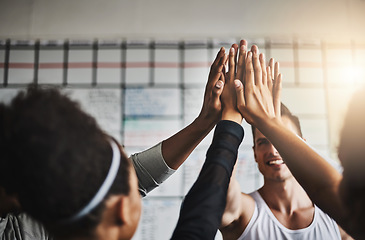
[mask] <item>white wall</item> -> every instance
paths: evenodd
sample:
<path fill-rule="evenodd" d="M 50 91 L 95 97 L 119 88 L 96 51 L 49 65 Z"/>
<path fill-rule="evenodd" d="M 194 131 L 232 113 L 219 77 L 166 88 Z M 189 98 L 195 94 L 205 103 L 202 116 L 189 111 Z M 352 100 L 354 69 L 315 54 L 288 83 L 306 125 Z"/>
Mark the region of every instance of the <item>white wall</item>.
<path fill-rule="evenodd" d="M 117 38 L 121 37 L 134 38 L 141 38 L 148 37 L 153 38 L 172 39 L 231 37 L 305 37 L 339 39 L 365 39 L 365 32 L 362 27 L 365 20 L 365 0 L 227 0 L 223 1 L 193 0 L 103 0 L 0 0 L 0 38 L 17 38 L 21 39 L 50 38 Z"/>

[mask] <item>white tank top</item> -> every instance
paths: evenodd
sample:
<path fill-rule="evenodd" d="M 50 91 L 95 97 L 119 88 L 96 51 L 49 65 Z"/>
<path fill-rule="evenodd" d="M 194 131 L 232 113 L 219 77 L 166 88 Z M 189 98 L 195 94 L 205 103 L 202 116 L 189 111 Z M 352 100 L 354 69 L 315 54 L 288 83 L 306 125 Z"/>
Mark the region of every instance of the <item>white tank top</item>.
<path fill-rule="evenodd" d="M 250 194 L 254 199 L 256 204 L 255 205 L 254 213 L 242 235 L 237 240 L 249 240 L 274 239 L 279 240 L 283 239 L 298 240 L 318 240 L 316 239 L 325 240 L 333 240 L 337 239 L 341 240 L 341 237 L 337 223 L 315 205 L 314 217 L 312 223 L 306 228 L 296 230 L 292 230 L 287 228 L 279 222 L 259 193 L 256 191 Z"/>

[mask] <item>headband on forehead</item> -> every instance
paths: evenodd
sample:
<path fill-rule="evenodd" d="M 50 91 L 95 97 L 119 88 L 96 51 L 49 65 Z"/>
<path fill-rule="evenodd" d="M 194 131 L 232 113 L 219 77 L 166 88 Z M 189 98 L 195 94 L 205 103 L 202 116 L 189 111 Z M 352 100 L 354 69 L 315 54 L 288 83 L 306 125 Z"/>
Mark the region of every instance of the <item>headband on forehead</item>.
<path fill-rule="evenodd" d="M 110 140 L 110 144 L 112 148 L 113 155 L 111 165 L 108 174 L 103 183 L 96 194 L 95 195 L 87 205 L 77 213 L 64 221 L 64 222 L 69 223 L 75 222 L 85 216 L 89 213 L 101 202 L 102 202 L 106 195 L 110 189 L 117 175 L 118 169 L 119 171 L 120 161 L 120 150 L 116 143 L 112 140 Z"/>

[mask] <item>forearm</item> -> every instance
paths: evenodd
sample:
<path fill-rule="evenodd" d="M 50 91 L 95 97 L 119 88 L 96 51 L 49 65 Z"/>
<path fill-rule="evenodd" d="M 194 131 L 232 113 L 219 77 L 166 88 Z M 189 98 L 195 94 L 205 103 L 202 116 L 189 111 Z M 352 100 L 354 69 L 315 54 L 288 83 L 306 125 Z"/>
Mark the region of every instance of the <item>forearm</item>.
<path fill-rule="evenodd" d="M 176 169 L 181 165 L 195 148 L 213 128 L 219 120 L 221 113 L 221 103 L 220 96 L 222 92 L 224 83 L 224 67 L 227 58 L 225 54 L 225 49 L 221 48 L 211 66 L 205 90 L 203 104 L 200 114 L 190 125 L 171 137 L 163 141 L 162 146 L 163 157 L 170 168 Z"/>
<path fill-rule="evenodd" d="M 172 239 L 213 239 L 217 230 L 220 225 L 221 219 L 225 206 L 226 197 L 229 181 L 233 168 L 235 162 L 237 158 L 238 147 L 242 140 L 243 136 L 243 130 L 241 126 L 232 122 L 224 121 L 217 125 L 212 144 L 208 150 L 206 160 L 197 180 L 187 195 L 182 205 L 181 211 L 178 224 L 174 232 Z"/>
<path fill-rule="evenodd" d="M 259 130 L 266 136 L 279 152 L 285 162 L 295 177 L 315 203 L 323 209 L 327 210 L 333 217 L 338 219 L 343 214 L 339 198 L 338 187 L 342 177 L 342 175 L 314 150 L 299 137 L 289 130 L 278 121 L 272 120 L 264 120 L 258 125 Z"/>
<path fill-rule="evenodd" d="M 181 164 L 185 161 L 190 154 L 196 147 L 207 135 L 213 128 L 217 122 L 208 119 L 204 119 L 201 117 L 197 117 L 193 122 L 183 129 L 174 135 L 167 139 L 162 142 L 162 154 L 168 166 L 173 169 L 178 169 Z"/>

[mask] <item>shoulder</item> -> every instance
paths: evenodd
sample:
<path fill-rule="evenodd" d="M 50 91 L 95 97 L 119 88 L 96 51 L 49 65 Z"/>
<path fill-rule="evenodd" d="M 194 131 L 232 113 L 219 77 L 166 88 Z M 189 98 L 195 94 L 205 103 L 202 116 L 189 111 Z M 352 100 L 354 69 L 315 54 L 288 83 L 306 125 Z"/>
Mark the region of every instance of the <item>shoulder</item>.
<path fill-rule="evenodd" d="M 21 239 L 26 240 L 34 240 L 32 239 L 43 240 L 50 239 L 48 234 L 43 225 L 28 215 L 24 213 L 20 213 L 22 214 L 14 215 L 10 215 L 7 221 L 11 221 L 12 223 L 11 225 L 7 224 L 7 228 L 11 226 L 14 228 L 12 229 L 7 229 L 5 230 L 18 232 L 24 237 Z"/>
<path fill-rule="evenodd" d="M 249 194 L 241 193 L 240 200 L 241 209 L 239 217 L 230 224 L 225 227 L 220 229 L 224 239 L 238 239 L 242 234 L 245 230 L 250 222 L 254 214 L 256 204 L 254 198 Z"/>
<path fill-rule="evenodd" d="M 324 231 L 325 228 L 327 230 L 327 234 L 331 234 L 332 239 L 333 238 L 336 237 L 340 239 L 342 234 L 340 228 L 334 219 L 332 219 L 329 215 L 324 212 L 318 207 L 315 204 L 315 216 L 313 221 L 314 221 L 318 228 Z"/>
<path fill-rule="evenodd" d="M 249 223 L 253 216 L 255 209 L 256 205 L 255 194 L 257 192 L 254 192 L 250 194 L 241 193 L 241 203 L 242 207 L 241 216 L 240 221 L 241 219 L 241 223 L 244 228 L 245 229 Z"/>

